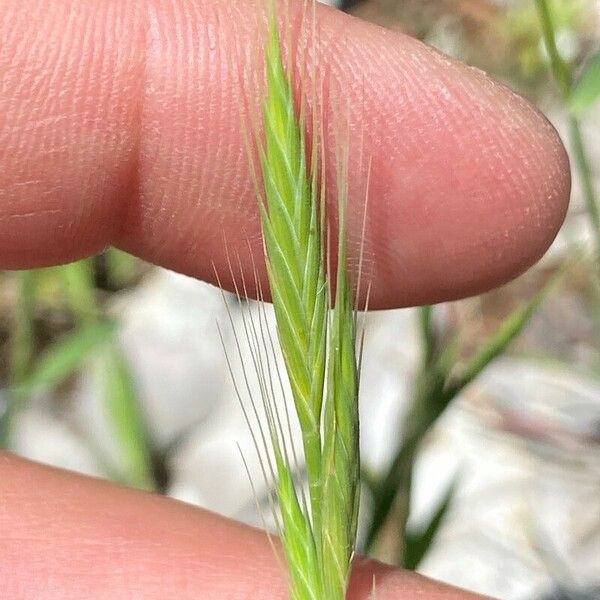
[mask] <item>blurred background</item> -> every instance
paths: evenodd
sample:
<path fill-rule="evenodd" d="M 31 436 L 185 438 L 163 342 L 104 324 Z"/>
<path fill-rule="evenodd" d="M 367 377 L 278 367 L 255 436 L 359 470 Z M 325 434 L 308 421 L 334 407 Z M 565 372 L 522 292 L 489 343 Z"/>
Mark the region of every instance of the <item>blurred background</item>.
<path fill-rule="evenodd" d="M 562 134 L 571 156 L 574 186 L 569 216 L 553 247 L 540 263 L 512 284 L 476 298 L 433 307 L 372 313 L 365 318 L 366 338 L 361 389 L 363 468 L 363 500 L 360 535 L 361 551 L 454 584 L 503 599 L 600 599 L 600 220 L 598 210 L 600 183 L 600 82 L 600 1 L 594 0 L 343 0 L 329 3 L 383 26 L 410 34 L 496 76 L 537 104 Z M 166 494 L 260 526 L 261 518 L 240 454 L 241 447 L 254 483 L 259 506 L 268 513 L 268 485 L 262 484 L 249 432 L 233 388 L 223 347 L 235 355 L 231 324 L 239 327 L 242 311 L 257 311 L 256 304 L 239 300 L 208 285 L 146 264 L 113 248 L 95 258 L 58 268 L 0 274 L 0 446 L 32 459 Z"/>

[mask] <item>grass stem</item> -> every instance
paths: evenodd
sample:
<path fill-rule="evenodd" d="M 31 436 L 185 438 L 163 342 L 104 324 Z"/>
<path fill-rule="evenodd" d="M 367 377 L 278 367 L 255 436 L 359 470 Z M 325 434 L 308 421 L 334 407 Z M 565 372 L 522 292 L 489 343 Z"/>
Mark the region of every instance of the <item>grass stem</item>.
<path fill-rule="evenodd" d="M 600 210 L 598 206 L 598 197 L 593 180 L 590 162 L 578 118 L 571 116 L 569 124 L 571 146 L 579 174 L 581 178 L 584 198 L 591 226 L 595 249 L 594 254 L 597 265 L 595 275 L 600 276 Z M 543 36 L 550 63 L 550 67 L 563 101 L 566 105 L 569 101 L 573 90 L 573 74 L 571 65 L 562 57 L 556 41 L 556 28 L 554 24 L 551 5 L 549 0 L 535 0 Z"/>

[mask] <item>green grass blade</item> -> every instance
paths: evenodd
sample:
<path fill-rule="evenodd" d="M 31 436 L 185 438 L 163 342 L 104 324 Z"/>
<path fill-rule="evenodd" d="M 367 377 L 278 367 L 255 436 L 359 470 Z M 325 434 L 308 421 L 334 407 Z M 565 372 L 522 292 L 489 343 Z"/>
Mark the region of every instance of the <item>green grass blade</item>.
<path fill-rule="evenodd" d="M 365 540 L 365 550 L 369 553 L 373 552 L 380 533 L 387 521 L 396 500 L 400 497 L 403 501 L 398 511 L 399 515 L 398 519 L 401 539 L 405 534 L 402 524 L 407 522 L 410 511 L 410 499 L 412 487 L 413 467 L 422 441 L 449 404 L 449 399 L 443 395 L 443 379 L 437 376 L 428 376 L 423 374 L 417 388 L 417 396 L 407 420 L 408 429 L 388 469 L 382 477 L 374 482 L 374 507 Z M 406 540 L 401 540 L 401 547 Z"/>
<path fill-rule="evenodd" d="M 506 351 L 509 345 L 520 335 L 543 302 L 555 288 L 566 271 L 562 270 L 554 277 L 530 300 L 523 306 L 517 309 L 506 318 L 492 336 L 486 340 L 482 346 L 467 363 L 458 376 L 452 379 L 445 390 L 445 395 L 451 399 L 478 377 L 487 366 Z"/>
<path fill-rule="evenodd" d="M 562 57 L 558 48 L 556 37 L 556 31 L 554 23 L 553 8 L 548 0 L 535 0 L 544 39 L 550 62 L 550 68 L 561 93 L 564 99 L 568 98 L 570 94 L 572 85 L 572 76 L 570 66 Z"/>
<path fill-rule="evenodd" d="M 100 377 L 104 384 L 105 409 L 110 423 L 112 433 L 116 436 L 123 466 L 123 481 L 135 487 L 152 491 L 156 487 L 153 475 L 150 437 L 146 428 L 139 404 L 134 382 L 128 366 L 117 343 L 113 341 L 104 348 L 99 357 L 99 366 Z"/>
<path fill-rule="evenodd" d="M 435 307 L 426 305 L 419 307 L 419 326 L 423 351 L 423 358 L 422 360 L 424 365 L 429 365 L 435 357 L 436 349 L 436 340 L 433 317 Z"/>
<path fill-rule="evenodd" d="M 415 570 L 419 565 L 431 547 L 436 537 L 454 498 L 458 481 L 455 479 L 449 487 L 426 527 L 417 532 L 412 532 L 408 531 L 405 538 L 405 544 L 403 556 L 403 567 L 410 570 Z"/>
<path fill-rule="evenodd" d="M 119 479 L 134 487 L 151 490 L 157 487 L 153 476 L 152 449 L 150 437 L 146 429 L 134 382 L 115 336 L 99 355 L 98 367 L 104 388 L 104 406 L 111 430 L 117 441 L 123 468 L 123 472 Z M 100 320 L 100 310 L 96 296 L 93 274 L 93 259 L 85 259 L 59 268 L 69 302 L 77 322 L 84 328 L 103 325 Z"/>
<path fill-rule="evenodd" d="M 34 315 L 36 298 L 36 292 L 38 284 L 38 272 L 33 270 L 16 273 L 17 283 L 17 299 L 10 358 L 10 384 L 13 389 L 23 383 L 30 370 L 35 351 Z M 8 448 L 10 444 L 10 436 L 14 420 L 23 403 L 23 399 L 17 397 L 14 393 L 9 391 L 6 396 L 6 403 L 4 411 L 0 413 L 0 448 Z"/>
<path fill-rule="evenodd" d="M 600 210 L 598 198 L 590 161 L 578 119 L 574 115 L 570 120 L 570 138 L 573 149 L 573 154 L 581 179 L 583 194 L 594 237 L 596 263 L 600 266 Z M 573 90 L 573 79 L 571 65 L 563 59 L 557 45 L 556 34 L 552 4 L 547 0 L 536 0 L 536 5 L 545 45 L 549 56 L 552 73 L 564 101 L 568 104 Z M 597 68 L 591 66 L 593 74 Z M 597 271 L 595 277 L 600 276 Z"/>
<path fill-rule="evenodd" d="M 22 407 L 27 398 L 37 391 L 44 389 L 51 389 L 62 382 L 77 371 L 92 352 L 102 344 L 107 342 L 114 334 L 115 326 L 111 323 L 98 323 L 85 327 L 67 335 L 56 342 L 41 355 L 27 373 L 20 380 L 15 382 L 9 391 L 10 401 L 6 411 L 0 418 L 0 447 L 9 447 L 11 426 L 15 416 Z"/>
<path fill-rule="evenodd" d="M 579 117 L 583 116 L 600 98 L 600 52 L 597 52 L 589 61 L 581 75 L 574 85 L 569 97 L 568 104 L 570 110 L 574 116 Z"/>
<path fill-rule="evenodd" d="M 92 259 L 85 259 L 56 268 L 62 278 L 66 295 L 71 309 L 77 322 L 81 324 L 88 324 L 97 319 L 99 311 L 95 291 L 93 276 L 93 263 Z"/>
<path fill-rule="evenodd" d="M 388 469 L 372 488 L 375 490 L 373 510 L 365 539 L 365 549 L 369 552 L 373 551 L 378 535 L 385 524 L 396 499 L 400 493 L 404 496 L 405 509 L 400 517 L 406 522 L 410 506 L 410 495 L 413 464 L 422 440 L 448 406 L 452 397 L 446 394 L 445 390 L 451 368 L 456 359 L 458 341 L 456 337 L 445 346 L 440 356 L 429 364 L 423 363 L 414 386 L 414 397 L 406 420 L 401 443 L 396 451 Z"/>
<path fill-rule="evenodd" d="M 106 321 L 86 326 L 64 336 L 47 349 L 38 359 L 35 366 L 31 371 L 13 391 L 20 396 L 27 396 L 41 389 L 51 389 L 62 382 L 74 373 L 79 370 L 91 353 L 113 338 L 116 328 L 114 323 Z"/>
<path fill-rule="evenodd" d="M 134 280 L 138 263 L 138 259 L 131 255 L 115 248 L 110 248 L 104 253 L 104 257 L 106 264 L 108 283 L 114 288 L 122 288 Z"/>
<path fill-rule="evenodd" d="M 543 301 L 558 284 L 566 271 L 564 268 L 537 294 L 528 302 L 508 316 L 496 331 L 467 362 L 466 366 L 456 375 L 452 375 L 452 369 L 456 362 L 458 338 L 451 340 L 444 348 L 439 357 L 421 370 L 416 382 L 414 399 L 407 421 L 407 428 L 403 435 L 403 439 L 387 471 L 376 486 L 377 492 L 372 516 L 366 537 L 366 550 L 372 550 L 381 529 L 386 522 L 399 491 L 408 492 L 412 475 L 412 466 L 420 444 L 427 433 L 459 393 L 479 376 L 487 366 L 504 353 L 508 347 L 522 332 Z M 421 313 L 421 324 L 430 322 L 430 316 L 425 322 Z"/>
<path fill-rule="evenodd" d="M 35 347 L 34 315 L 38 277 L 38 272 L 34 270 L 17 272 L 17 297 L 16 310 L 11 351 L 11 382 L 14 387 L 24 380 L 30 368 L 34 353 Z"/>

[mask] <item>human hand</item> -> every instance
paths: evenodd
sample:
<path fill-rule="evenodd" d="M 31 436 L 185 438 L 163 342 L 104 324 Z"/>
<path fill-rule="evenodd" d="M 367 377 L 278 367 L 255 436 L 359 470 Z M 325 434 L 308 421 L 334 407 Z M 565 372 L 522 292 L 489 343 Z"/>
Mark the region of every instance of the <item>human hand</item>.
<path fill-rule="evenodd" d="M 153 262 L 211 281 L 214 262 L 220 272 L 227 272 L 223 238 L 249 272 L 253 267 L 246 251 L 247 238 L 260 245 L 260 227 L 239 124 L 238 69 L 232 67 L 233 56 L 247 61 L 243 68 L 261 69 L 252 53 L 231 52 L 233 44 L 251 46 L 259 38 L 255 18 L 259 2 L 211 0 L 3 0 L 0 15 L 0 268 L 28 268 L 75 260 L 113 244 Z M 459 65 L 418 43 L 324 8 L 318 8 L 322 51 L 318 61 L 348 94 L 352 129 L 364 131 L 364 155 L 372 160 L 368 224 L 365 243 L 372 271 L 372 307 L 387 307 L 440 301 L 483 291 L 515 276 L 543 254 L 563 220 L 570 188 L 568 159 L 552 127 L 527 104 L 480 73 Z M 180 503 L 47 468 L 6 455 L 0 458 L 0 594 L 9 598 L 269 598 L 286 597 L 283 579 L 264 534 Z M 378 598 L 471 598 L 469 594 L 435 584 L 417 576 L 359 561 L 350 598 L 368 599 L 375 572 Z M 364 188 L 364 169 L 350 168 L 352 190 Z M 360 239 L 362 215 L 349 223 L 351 240 Z"/>

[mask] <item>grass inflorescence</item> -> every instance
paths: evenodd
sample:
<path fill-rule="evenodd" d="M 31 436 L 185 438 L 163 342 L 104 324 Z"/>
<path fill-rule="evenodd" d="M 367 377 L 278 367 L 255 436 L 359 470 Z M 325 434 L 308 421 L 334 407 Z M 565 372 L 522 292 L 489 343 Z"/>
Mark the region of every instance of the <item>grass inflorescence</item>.
<path fill-rule="evenodd" d="M 272 437 L 278 481 L 278 495 L 283 527 L 282 534 L 291 577 L 291 597 L 299 599 L 312 598 L 334 600 L 345 596 L 356 531 L 359 471 L 358 438 L 358 382 L 353 309 L 346 272 L 346 247 L 344 221 L 345 197 L 339 198 L 340 222 L 335 297 L 332 302 L 324 239 L 324 223 L 318 160 L 313 152 L 310 166 L 302 120 L 297 115 L 293 89 L 284 64 L 277 20 L 272 12 L 266 55 L 267 91 L 263 114 L 264 142 L 259 151 L 264 191 L 260 206 L 271 294 L 275 311 L 279 338 L 301 431 L 309 486 L 309 497 L 306 507 L 301 504 L 301 493 L 295 486 L 278 435 Z M 313 144 L 319 136 L 313 130 Z"/>
<path fill-rule="evenodd" d="M 282 38 L 275 9 L 272 3 L 265 52 L 266 87 L 262 108 L 262 133 L 253 140 L 258 152 L 260 177 L 256 177 L 269 285 L 277 327 L 277 335 L 287 377 L 275 373 L 275 345 L 268 335 L 261 312 L 257 322 L 251 318 L 244 320 L 244 335 L 252 353 L 252 364 L 260 382 L 262 402 L 251 400 L 253 408 L 244 413 L 259 421 L 254 436 L 266 479 L 273 479 L 277 504 L 274 517 L 281 537 L 289 573 L 289 594 L 295 600 L 342 600 L 346 595 L 357 525 L 359 477 L 358 410 L 358 379 L 355 312 L 346 269 L 346 181 L 337 181 L 339 212 L 335 275 L 330 275 L 327 236 L 329 225 L 326 215 L 323 158 L 323 136 L 319 134 L 316 119 L 312 119 L 312 148 L 308 152 L 304 98 L 296 98 L 282 48 Z M 288 412 L 274 400 L 273 379 L 287 379 L 280 388 L 289 394 L 297 417 L 308 483 L 307 488 L 295 479 L 299 449 L 295 448 Z"/>

